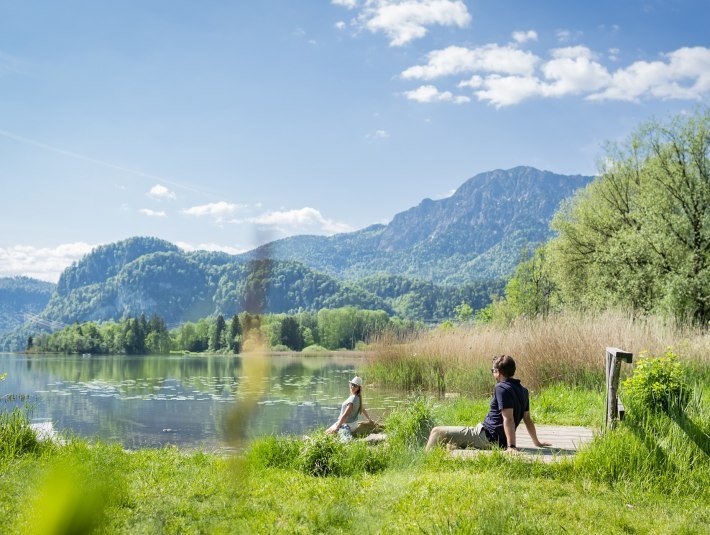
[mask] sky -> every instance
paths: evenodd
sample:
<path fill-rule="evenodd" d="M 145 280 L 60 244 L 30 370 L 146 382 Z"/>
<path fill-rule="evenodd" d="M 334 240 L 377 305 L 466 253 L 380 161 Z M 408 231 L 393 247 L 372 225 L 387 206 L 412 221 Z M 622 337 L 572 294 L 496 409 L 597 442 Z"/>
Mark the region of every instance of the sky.
<path fill-rule="evenodd" d="M 0 276 L 27 275 L 55 282 L 62 270 L 94 247 L 134 236 L 157 236 L 188 250 L 205 249 L 239 253 L 269 240 L 296 234 L 335 234 L 385 222 L 425 198 L 444 198 L 475 173 L 526 165 L 565 174 L 594 174 L 607 142 L 623 142 L 643 121 L 662 120 L 706 106 L 710 95 L 710 3 L 705 0 L 599 0 L 595 2 L 512 0 L 283 0 L 235 1 L 128 0 L 123 2 L 0 0 Z"/>

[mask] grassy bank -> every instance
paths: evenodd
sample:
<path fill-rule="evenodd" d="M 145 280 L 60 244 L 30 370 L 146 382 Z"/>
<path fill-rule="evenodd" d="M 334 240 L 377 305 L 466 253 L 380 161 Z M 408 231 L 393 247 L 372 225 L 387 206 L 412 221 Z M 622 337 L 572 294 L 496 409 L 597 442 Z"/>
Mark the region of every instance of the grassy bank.
<path fill-rule="evenodd" d="M 567 312 L 545 318 L 519 318 L 509 325 L 483 324 L 468 324 L 446 329 L 439 328 L 404 336 L 385 334 L 373 343 L 373 353 L 368 370 L 368 379 L 386 386 L 442 392 L 466 392 L 477 396 L 490 391 L 490 364 L 492 355 L 509 354 L 515 357 L 518 368 L 516 375 L 530 388 L 535 389 L 561 382 L 569 385 L 597 389 L 604 386 L 604 355 L 606 346 L 619 347 L 632 352 L 638 357 L 644 353 L 661 354 L 669 347 L 682 356 L 684 362 L 705 380 L 710 380 L 710 335 L 702 329 L 681 325 L 655 318 L 635 318 L 619 312 L 606 312 L 598 314 Z"/>
<path fill-rule="evenodd" d="M 270 437 L 255 442 L 242 454 L 230 458 L 200 453 L 186 453 L 173 448 L 127 452 L 117 446 L 73 440 L 61 448 L 28 440 L 21 414 L 5 415 L 12 423 L 3 439 L 18 436 L 0 455 L 0 516 L 4 533 L 39 533 L 95 532 L 104 533 L 311 533 L 315 532 L 470 533 L 704 533 L 709 525 L 710 465 L 707 452 L 710 427 L 710 407 L 696 389 L 681 413 L 634 410 L 617 430 L 600 436 L 574 460 L 554 465 L 532 464 L 496 451 L 472 461 L 452 461 L 440 450 L 425 454 L 420 447 L 432 424 L 478 422 L 486 412 L 488 399 L 463 397 L 447 400 L 413 398 L 384 422 L 392 440 L 386 445 L 342 444 L 321 434 L 308 441 L 286 437 Z M 533 398 L 533 414 L 538 423 L 592 425 L 600 423 L 604 400 L 598 391 L 559 385 L 541 389 Z"/>

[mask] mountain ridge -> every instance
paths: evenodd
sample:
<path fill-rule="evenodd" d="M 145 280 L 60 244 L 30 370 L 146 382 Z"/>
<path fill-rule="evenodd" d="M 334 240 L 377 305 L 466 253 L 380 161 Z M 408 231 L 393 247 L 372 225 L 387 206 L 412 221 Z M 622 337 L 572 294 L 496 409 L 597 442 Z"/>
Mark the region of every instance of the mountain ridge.
<path fill-rule="evenodd" d="M 550 236 L 549 221 L 561 202 L 594 179 L 580 175 L 566 176 L 522 166 L 512 169 L 481 173 L 465 181 L 451 196 L 440 200 L 424 199 L 417 205 L 395 215 L 390 223 L 371 225 L 357 231 L 329 236 L 301 235 L 277 240 L 240 255 L 203 251 L 186 252 L 170 242 L 152 237 L 135 237 L 99 247 L 67 268 L 61 275 L 55 291 L 38 317 L 46 325 L 57 326 L 78 321 L 106 321 L 144 314 L 157 314 L 173 324 L 219 313 L 228 315 L 250 307 L 263 312 L 290 312 L 347 306 L 378 309 L 409 319 L 440 321 L 453 315 L 453 307 L 466 300 L 475 310 L 487 304 L 520 260 L 521 249 L 532 249 Z M 12 331 L 4 340 L 12 339 L 15 348 L 33 327 L 29 325 Z"/>

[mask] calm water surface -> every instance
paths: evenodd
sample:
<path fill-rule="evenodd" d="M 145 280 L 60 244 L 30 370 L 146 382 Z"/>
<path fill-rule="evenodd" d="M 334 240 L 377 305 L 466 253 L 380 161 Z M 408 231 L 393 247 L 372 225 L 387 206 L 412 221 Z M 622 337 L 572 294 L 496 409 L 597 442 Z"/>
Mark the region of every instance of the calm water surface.
<path fill-rule="evenodd" d="M 171 444 L 186 447 L 214 449 L 232 446 L 241 440 L 272 434 L 301 434 L 336 421 L 342 401 L 349 395 L 348 381 L 356 372 L 361 373 L 364 362 L 360 357 L 326 356 L 129 356 L 78 356 L 36 355 L 30 356 L 0 353 L 0 374 L 7 371 L 7 378 L 0 386 L 0 396 L 5 407 L 15 404 L 6 394 L 24 394 L 33 408 L 33 422 L 51 422 L 55 429 L 85 437 L 98 437 L 105 441 L 120 442 L 127 448 L 156 447 Z M 373 417 L 380 417 L 406 399 L 405 395 L 366 387 L 363 393 L 365 405 Z"/>

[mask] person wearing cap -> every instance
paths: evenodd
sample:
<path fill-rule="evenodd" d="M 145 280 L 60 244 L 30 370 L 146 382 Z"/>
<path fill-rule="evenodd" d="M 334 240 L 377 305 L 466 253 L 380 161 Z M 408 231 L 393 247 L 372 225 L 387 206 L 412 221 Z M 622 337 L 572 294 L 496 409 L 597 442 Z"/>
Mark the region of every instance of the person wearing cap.
<path fill-rule="evenodd" d="M 438 444 L 446 443 L 458 448 L 472 447 L 476 449 L 490 449 L 495 445 L 512 452 L 517 451 L 516 438 L 516 429 L 521 421 L 523 421 L 534 445 L 538 447 L 552 446 L 547 442 L 540 441 L 537 436 L 536 429 L 529 412 L 529 394 L 527 389 L 523 387 L 518 379 L 513 378 L 516 368 L 514 359 L 507 355 L 493 357 L 493 365 L 491 371 L 496 382 L 495 390 L 488 413 L 483 422 L 474 427 L 462 426 L 437 426 L 432 429 L 426 447 L 427 451 Z"/>
<path fill-rule="evenodd" d="M 356 423 L 361 412 L 372 424 L 373 422 L 362 403 L 362 396 L 361 392 L 363 383 L 362 377 L 356 376 L 350 382 L 350 396 L 346 399 L 342 405 L 338 420 L 326 430 L 326 434 L 333 434 L 338 433 L 343 440 L 348 440 L 352 439 L 352 430 L 350 426 Z"/>

